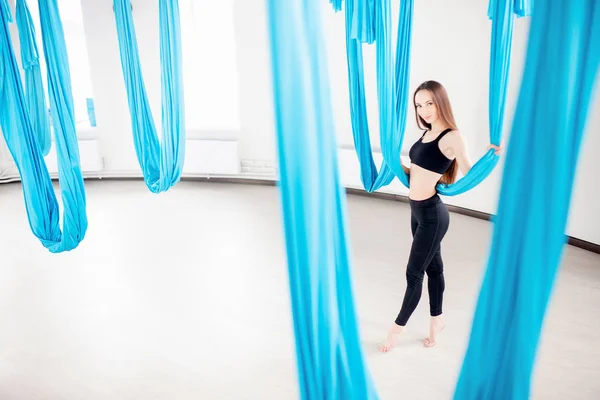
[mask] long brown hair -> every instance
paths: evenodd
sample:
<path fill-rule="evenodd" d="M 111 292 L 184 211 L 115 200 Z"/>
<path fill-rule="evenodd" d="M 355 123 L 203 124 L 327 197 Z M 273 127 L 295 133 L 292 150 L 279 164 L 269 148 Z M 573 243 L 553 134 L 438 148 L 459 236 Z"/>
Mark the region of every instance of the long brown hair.
<path fill-rule="evenodd" d="M 427 81 L 419 85 L 415 91 L 413 97 L 413 102 L 418 128 L 430 130 L 432 126 L 419 116 L 416 103 L 416 96 L 419 91 L 423 90 L 427 90 L 432 94 L 433 101 L 437 108 L 438 116 L 450 129 L 457 130 L 456 124 L 452 110 L 447 92 L 443 85 L 436 81 Z M 450 184 L 455 182 L 458 170 L 456 159 L 454 159 L 450 166 L 440 179 L 440 182 L 444 184 Z"/>

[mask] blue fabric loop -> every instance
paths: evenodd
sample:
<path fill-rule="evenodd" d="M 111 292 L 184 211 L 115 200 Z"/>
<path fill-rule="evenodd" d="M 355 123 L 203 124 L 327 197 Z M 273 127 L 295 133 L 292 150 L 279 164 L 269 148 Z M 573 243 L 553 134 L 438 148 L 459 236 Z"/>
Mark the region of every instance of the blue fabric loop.
<path fill-rule="evenodd" d="M 48 81 L 52 114 L 55 118 L 54 129 L 58 162 L 58 172 L 64 210 L 62 233 L 59 224 L 59 209 L 53 186 L 29 115 L 28 106 L 10 36 L 8 24 L 11 18 L 5 0 L 0 0 L 0 71 L 0 126 L 10 152 L 18 168 L 21 178 L 26 209 L 30 226 L 33 233 L 50 252 L 57 253 L 75 249 L 83 239 L 87 230 L 86 201 L 75 128 L 73 104 L 67 54 L 62 26 L 56 0 L 41 1 L 39 4 L 44 50 L 48 72 Z"/>
<path fill-rule="evenodd" d="M 184 95 L 182 71 L 182 52 L 178 0 L 159 0 L 160 57 L 161 69 L 162 115 L 162 145 L 159 141 L 144 83 L 131 8 L 130 0 L 114 0 L 115 15 L 121 62 L 128 100 L 135 148 L 138 160 L 142 170 L 146 185 L 151 192 L 156 193 L 167 191 L 180 180 L 185 158 L 185 122 Z"/>
<path fill-rule="evenodd" d="M 346 1 L 345 15 L 346 19 L 346 45 L 348 65 L 348 77 L 350 100 L 351 120 L 355 147 L 361 166 L 361 180 L 366 191 L 373 192 L 390 183 L 396 175 L 407 186 L 408 178 L 401 167 L 400 154 L 405 131 L 408 102 L 410 51 L 412 27 L 413 0 L 403 1 L 400 6 L 399 16 L 398 37 L 396 44 L 396 66 L 392 74 L 393 60 L 392 56 L 391 21 L 390 4 L 389 0 L 377 0 L 376 39 L 377 91 L 379 110 L 380 142 L 384 160 L 378 173 L 374 162 L 370 140 L 364 83 L 364 73 L 361 41 L 353 38 L 352 31 L 352 18 L 355 13 L 353 1 Z"/>

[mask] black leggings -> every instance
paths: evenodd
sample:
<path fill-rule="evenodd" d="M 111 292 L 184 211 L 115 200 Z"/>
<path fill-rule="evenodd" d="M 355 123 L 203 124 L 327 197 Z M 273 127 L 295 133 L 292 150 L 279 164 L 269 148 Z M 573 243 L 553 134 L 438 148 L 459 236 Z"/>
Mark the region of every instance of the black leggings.
<path fill-rule="evenodd" d="M 443 293 L 445 288 L 445 284 L 443 272 L 443 264 L 441 256 L 441 242 L 448 229 L 449 223 L 449 213 L 446 207 L 437 194 L 430 198 L 420 201 L 410 200 L 411 214 L 411 224 L 413 241 L 406 271 L 407 285 L 402 307 L 395 321 L 397 325 L 405 326 L 418 304 L 421 296 L 424 274 L 428 274 L 428 287 L 430 302 L 430 316 L 437 316 L 442 314 Z"/>

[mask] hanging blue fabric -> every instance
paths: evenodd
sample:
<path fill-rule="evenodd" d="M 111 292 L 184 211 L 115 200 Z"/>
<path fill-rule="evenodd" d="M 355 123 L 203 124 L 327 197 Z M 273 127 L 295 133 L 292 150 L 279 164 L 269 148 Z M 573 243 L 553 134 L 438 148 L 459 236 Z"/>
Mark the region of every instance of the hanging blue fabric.
<path fill-rule="evenodd" d="M 29 115 L 28 107 L 8 28 L 11 17 L 6 0 L 0 0 L 0 83 L 0 126 L 9 149 L 20 173 L 28 219 L 33 233 L 49 251 L 56 253 L 71 250 L 76 247 L 83 239 L 87 230 L 86 203 L 83 180 L 81 172 L 74 120 L 73 104 L 65 41 L 56 0 L 41 1 L 39 5 L 45 57 L 47 61 L 49 90 L 52 113 L 55 119 L 54 128 L 58 161 L 59 178 L 64 209 L 63 224 L 63 232 L 60 231 L 58 202 Z"/>
<path fill-rule="evenodd" d="M 518 102 L 506 157 L 506 163 L 493 234 L 493 242 L 474 318 L 470 340 L 455 393 L 455 399 L 529 399 L 530 379 L 545 314 L 566 239 L 564 235 L 579 152 L 594 85 L 600 62 L 600 3 L 596 0 L 538 0 L 531 24 L 525 67 Z"/>
<path fill-rule="evenodd" d="M 531 16 L 533 12 L 534 0 L 489 0 L 488 7 L 488 16 L 490 19 L 494 19 L 494 16 L 498 7 L 504 7 L 511 6 L 515 15 L 516 13 L 517 17 L 522 17 Z M 503 5 L 499 5 L 498 2 L 502 2 L 506 4 Z"/>
<path fill-rule="evenodd" d="M 45 156 L 49 153 L 51 146 L 51 139 L 50 124 L 46 99 L 45 92 L 42 80 L 38 48 L 36 42 L 36 33 L 35 28 L 26 0 L 17 0 L 16 5 L 16 19 L 19 35 L 22 65 L 25 72 L 25 86 L 27 93 L 28 107 L 34 130 L 43 155 Z"/>
<path fill-rule="evenodd" d="M 182 56 L 179 9 L 178 0 L 159 0 L 159 14 L 162 106 L 162 147 L 159 141 L 154 121 L 145 89 L 130 2 L 129 0 L 114 0 L 114 7 L 122 68 L 126 86 L 136 153 L 147 186 L 152 193 L 165 192 L 180 180 L 185 158 L 185 125 L 184 94 L 182 72 Z"/>
<path fill-rule="evenodd" d="M 94 102 L 93 98 L 87 98 L 86 100 L 88 117 L 90 124 L 91 127 L 97 127 L 95 111 Z"/>
<path fill-rule="evenodd" d="M 12 16 L 9 5 L 8 0 L 0 0 L 0 11 L 8 23 L 12 22 Z"/>
<path fill-rule="evenodd" d="M 341 11 L 342 7 L 342 0 L 329 0 L 330 4 L 332 4 L 334 11 Z"/>
<path fill-rule="evenodd" d="M 514 0 L 514 11 L 517 16 L 522 17 L 527 16 L 531 16 L 533 12 L 534 2 L 534 0 Z M 490 0 L 490 4 L 496 1 L 498 0 Z"/>
<path fill-rule="evenodd" d="M 376 36 L 377 91 L 379 108 L 380 142 L 384 160 L 378 173 L 374 162 L 370 140 L 366 104 L 362 50 L 362 40 L 355 37 L 354 33 L 359 30 L 353 26 L 362 22 L 354 17 L 357 13 L 354 1 L 346 1 L 345 17 L 346 21 L 346 44 L 351 117 L 354 141 L 361 167 L 361 179 L 366 191 L 372 192 L 390 183 L 396 175 L 408 186 L 408 178 L 401 168 L 400 155 L 406 125 L 408 101 L 410 54 L 412 26 L 413 0 L 407 0 L 400 3 L 398 34 L 396 44 L 396 67 L 393 74 L 391 69 L 394 64 L 392 56 L 390 0 L 378 0 L 375 6 L 376 14 L 374 29 Z"/>
<path fill-rule="evenodd" d="M 378 173 L 373 160 L 366 108 L 362 54 L 360 42 L 355 37 L 355 32 L 360 30 L 354 24 L 367 23 L 354 17 L 365 13 L 357 12 L 354 7 L 365 7 L 365 0 L 361 1 L 346 1 L 346 37 L 350 95 L 350 106 L 354 141 L 361 168 L 361 178 L 366 191 L 372 192 L 390 183 L 395 174 L 405 186 L 409 187 L 409 180 L 401 167 L 400 154 L 404 138 L 409 101 L 409 71 L 413 0 L 405 0 L 400 3 L 400 11 L 396 53 L 395 74 L 392 74 L 391 39 L 389 32 L 391 24 L 389 0 L 377 0 L 376 11 L 375 39 L 377 58 L 377 80 L 381 147 L 384 161 Z M 488 13 L 493 22 L 491 46 L 489 115 L 490 119 L 490 142 L 496 144 L 500 143 L 502 130 L 510 65 L 514 11 L 519 16 L 531 11 L 531 0 L 516 0 L 502 1 L 491 0 Z M 454 184 L 449 185 L 439 184 L 436 189 L 440 194 L 449 196 L 459 194 L 471 189 L 480 183 L 492 172 L 498 161 L 498 157 L 490 149 L 472 168 L 467 175 Z"/>
<path fill-rule="evenodd" d="M 277 143 L 293 319 L 296 344 L 297 362 L 301 399 L 366 400 L 377 398 L 362 355 L 355 308 L 352 297 L 352 285 L 347 248 L 345 213 L 345 193 L 339 182 L 337 152 L 329 90 L 325 51 L 322 39 L 321 19 L 318 2 L 301 0 L 268 0 L 268 14 L 273 80 Z"/>
<path fill-rule="evenodd" d="M 351 37 L 358 40 L 362 43 L 366 43 L 370 44 L 375 41 L 377 20 L 376 9 L 376 0 L 354 0 L 358 6 L 353 8 L 353 12 L 351 18 Z"/>

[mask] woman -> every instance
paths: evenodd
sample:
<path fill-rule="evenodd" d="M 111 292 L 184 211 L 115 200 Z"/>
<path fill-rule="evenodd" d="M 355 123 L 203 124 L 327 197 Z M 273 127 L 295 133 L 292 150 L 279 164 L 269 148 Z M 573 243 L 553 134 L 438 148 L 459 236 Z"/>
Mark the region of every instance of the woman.
<path fill-rule="evenodd" d="M 398 337 L 403 332 L 410 317 L 417 306 L 421 296 L 424 274 L 427 273 L 431 315 L 429 336 L 423 341 L 426 348 L 436 345 L 436 336 L 445 326 L 442 314 L 442 304 L 445 285 L 440 245 L 449 225 L 449 211 L 436 192 L 437 183 L 454 183 L 459 167 L 464 175 L 472 168 L 465 141 L 457 129 L 446 90 L 439 82 L 427 81 L 420 85 L 414 93 L 413 100 L 418 126 L 426 131 L 410 150 L 411 166 L 403 168 L 410 178 L 409 198 L 411 210 L 411 224 L 413 241 L 406 271 L 407 286 L 401 309 L 385 341 L 380 347 L 380 351 L 387 352 L 395 345 Z M 493 148 L 499 155 L 502 148 L 491 144 L 488 148 Z"/>

